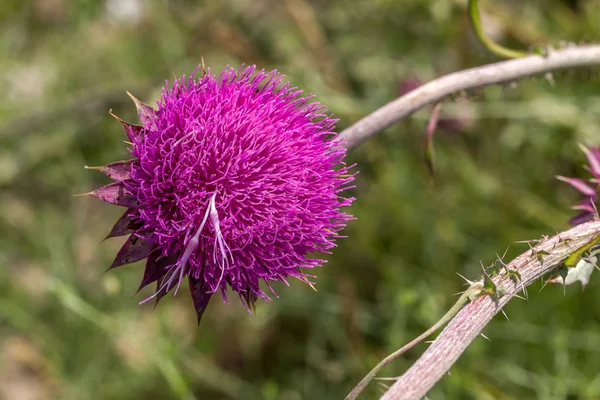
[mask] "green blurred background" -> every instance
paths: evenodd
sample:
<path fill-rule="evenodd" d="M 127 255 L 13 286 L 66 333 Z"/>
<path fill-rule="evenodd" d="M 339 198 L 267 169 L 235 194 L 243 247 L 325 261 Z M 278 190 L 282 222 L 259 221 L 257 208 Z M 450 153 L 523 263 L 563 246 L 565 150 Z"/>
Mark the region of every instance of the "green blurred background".
<path fill-rule="evenodd" d="M 526 250 L 513 242 L 565 230 L 577 192 L 554 179 L 555 174 L 587 176 L 578 143 L 600 143 L 599 71 L 583 71 L 553 74 L 553 79 L 531 78 L 514 85 L 490 87 L 446 103 L 442 114 L 459 120 L 459 129 L 439 131 L 435 137 L 438 171 L 435 183 L 430 181 L 423 159 L 423 134 L 431 109 L 426 109 L 375 137 L 348 155 L 360 170 L 347 235 L 318 274 L 317 292 L 297 281 L 289 288 L 278 286 L 279 300 L 258 304 L 256 316 L 250 317 L 233 295 L 229 305 L 213 299 L 198 330 L 188 293 L 164 300 L 155 312 L 150 305 L 137 305 L 147 292 L 132 298 L 142 274 L 142 263 L 102 274 L 123 242 L 122 238 L 99 243 L 123 210 L 89 198 L 71 197 L 109 182 L 100 173 L 84 170 L 83 165 L 102 165 L 128 156 L 121 126 L 108 115 L 109 108 L 126 120 L 136 121 L 135 108 L 125 93 L 126 89 L 150 104 L 157 99 L 164 80 L 192 72 L 202 56 L 215 73 L 226 65 L 253 64 L 285 73 L 294 84 L 316 95 L 340 120 L 340 130 L 397 96 L 403 82 L 415 78 L 425 81 L 446 73 L 494 61 L 473 39 L 465 14 L 466 0 L 210 0 L 1 0 L 0 5 L 0 399 L 341 399 L 375 363 L 434 323 L 454 301 L 463 284 L 457 273 L 474 279 L 480 272 L 480 260 L 488 264 L 509 245 L 508 258 Z M 515 300 L 505 308 L 511 322 L 498 315 L 484 331 L 491 342 L 479 337 L 430 395 L 430 399 L 600 399 L 600 278 L 595 276 L 584 292 L 576 285 L 567 288 L 531 286 L 529 302 Z M 599 42 L 600 1 L 490 1 L 481 3 L 490 36 L 508 46 L 527 49 L 565 42 Z M 401 374 L 427 346 L 422 344 L 385 370 L 387 377 Z M 375 381 L 362 398 L 377 398 L 384 389 Z"/>

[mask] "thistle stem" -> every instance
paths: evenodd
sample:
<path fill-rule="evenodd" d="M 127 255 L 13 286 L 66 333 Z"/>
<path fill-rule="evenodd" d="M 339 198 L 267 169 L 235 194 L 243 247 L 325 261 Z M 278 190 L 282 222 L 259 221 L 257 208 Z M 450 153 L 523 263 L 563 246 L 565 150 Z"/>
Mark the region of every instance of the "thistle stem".
<path fill-rule="evenodd" d="M 470 300 L 478 295 L 481 291 L 481 284 L 473 284 L 470 288 L 463 292 L 459 298 L 451 308 L 432 326 L 420 335 L 398 350 L 392 353 L 385 358 L 370 371 L 354 388 L 344 400 L 353 400 L 357 398 L 376 375 L 386 366 L 394 360 L 424 340 L 451 320 Z"/>
<path fill-rule="evenodd" d="M 546 56 L 535 55 L 504 61 L 460 71 L 443 76 L 419 87 L 381 107 L 341 132 L 336 139 L 344 146 L 349 149 L 356 147 L 376 134 L 430 104 L 436 103 L 448 95 L 465 90 L 484 87 L 489 85 L 509 82 L 535 75 L 542 75 L 553 71 L 579 67 L 596 66 L 600 65 L 600 45 L 587 45 L 554 50 L 550 51 Z"/>
<path fill-rule="evenodd" d="M 502 297 L 494 299 L 490 296 L 482 296 L 464 306 L 448 324 L 432 344 L 416 362 L 401 376 L 395 382 L 383 396 L 381 400 L 415 400 L 423 398 L 429 391 L 450 369 L 473 340 L 477 337 L 496 314 L 520 291 L 546 274 L 555 270 L 573 257 L 582 257 L 582 250 L 588 249 L 599 241 L 600 233 L 600 221 L 597 220 L 579 225 L 550 238 L 544 238 L 534 247 L 526 251 L 508 263 L 506 269 L 520 272 L 521 282 L 513 280 L 509 274 L 500 274 L 492 278 L 499 291 L 505 293 Z"/>

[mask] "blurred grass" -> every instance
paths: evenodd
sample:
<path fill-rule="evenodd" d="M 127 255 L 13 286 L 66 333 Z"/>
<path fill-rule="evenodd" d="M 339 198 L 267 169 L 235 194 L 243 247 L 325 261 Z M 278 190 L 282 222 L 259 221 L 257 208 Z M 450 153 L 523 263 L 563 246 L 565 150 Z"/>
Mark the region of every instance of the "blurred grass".
<path fill-rule="evenodd" d="M 432 186 L 421 154 L 427 109 L 380 134 L 349 155 L 350 161 L 358 163 L 357 200 L 350 211 L 357 217 L 318 278 L 317 293 L 301 283 L 279 288 L 280 299 L 259 306 L 254 319 L 234 299 L 229 306 L 213 301 L 197 331 L 190 299 L 185 293 L 164 302 L 156 311 L 131 299 L 141 275 L 140 264 L 103 274 L 122 241 L 116 239 L 99 244 L 121 210 L 89 199 L 71 197 L 107 182 L 101 175 L 83 169 L 83 165 L 101 165 L 127 156 L 120 127 L 108 115 L 109 108 L 128 121 L 136 117 L 125 90 L 148 102 L 155 100 L 165 79 L 192 72 L 202 55 L 214 72 L 228 64 L 253 63 L 284 72 L 294 84 L 316 94 L 340 120 L 340 130 L 398 95 L 399 85 L 408 78 L 431 79 L 442 74 L 492 61 L 472 39 L 464 13 L 465 1 L 427 0 L 322 1 L 310 0 L 140 1 L 6 0 L 0 3 L 0 362 L 1 399 L 139 399 L 143 398 L 286 399 L 341 398 L 378 360 L 431 325 L 450 306 L 462 283 L 456 272 L 472 278 L 480 272 L 479 260 L 489 262 L 509 245 L 508 258 L 525 249 L 512 243 L 564 229 L 577 193 L 554 179 L 554 175 L 584 175 L 584 157 L 576 144 L 588 141 L 600 145 L 599 79 L 597 70 L 556 73 L 553 85 L 543 78 L 527 79 L 515 85 L 488 88 L 470 94 L 469 101 L 444 104 L 443 115 L 467 118 L 461 132 L 436 134 L 438 176 Z M 531 288 L 529 302 L 514 301 L 505 309 L 512 321 L 497 317 L 484 332 L 492 340 L 477 339 L 449 374 L 431 393 L 431 399 L 600 399 L 599 317 L 600 311 L 599 283 L 595 278 L 583 293 L 577 288 Z M 599 41 L 600 1 L 481 2 L 492 36 L 508 46 L 527 48 L 565 41 Z M 416 359 L 424 345 L 387 369 L 388 376 L 399 375 Z M 376 398 L 382 389 L 373 383 L 364 398 Z"/>

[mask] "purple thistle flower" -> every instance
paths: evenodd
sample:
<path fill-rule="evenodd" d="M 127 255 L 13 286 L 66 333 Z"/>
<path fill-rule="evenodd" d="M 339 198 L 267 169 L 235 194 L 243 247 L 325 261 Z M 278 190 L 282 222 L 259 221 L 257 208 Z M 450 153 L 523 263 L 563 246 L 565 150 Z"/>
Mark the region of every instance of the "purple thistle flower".
<path fill-rule="evenodd" d="M 276 297 L 270 283 L 294 277 L 309 284 L 312 277 L 302 270 L 319 266 L 326 261 L 309 256 L 315 252 L 330 253 L 346 222 L 353 217 L 339 210 L 354 201 L 339 194 L 349 188 L 355 176 L 343 162 L 346 150 L 333 141 L 335 120 L 325 113 L 325 106 L 309 101 L 313 96 L 301 97 L 302 91 L 283 82 L 283 76 L 274 71 L 267 73 L 261 70 L 253 76 L 256 67 L 235 69 L 228 67 L 218 77 L 206 72 L 198 79 L 182 77 L 165 86 L 156 110 L 133 97 L 142 125 L 129 124 L 119 119 L 128 136 L 133 159 L 97 168 L 116 181 L 88 194 L 107 202 L 126 207 L 127 211 L 116 223 L 108 237 L 130 235 L 109 269 L 147 258 L 145 271 L 139 289 L 156 282 L 156 293 L 141 303 L 155 297 L 157 302 L 172 289 L 175 295 L 186 275 L 199 321 L 213 293 L 220 291 L 225 302 L 228 285 L 238 295 L 249 312 L 258 298 L 270 299 L 260 285 L 262 280 Z"/>
<path fill-rule="evenodd" d="M 561 176 L 557 176 L 558 179 L 569 184 L 584 194 L 587 197 L 571 208 L 582 211 L 578 214 L 569 220 L 569 224 L 576 225 L 593 220 L 597 212 L 596 204 L 598 199 L 597 194 L 597 188 L 600 181 L 600 150 L 592 145 L 589 149 L 581 145 L 590 165 L 585 167 L 592 173 L 593 177 L 587 180 L 576 178 L 570 178 Z"/>

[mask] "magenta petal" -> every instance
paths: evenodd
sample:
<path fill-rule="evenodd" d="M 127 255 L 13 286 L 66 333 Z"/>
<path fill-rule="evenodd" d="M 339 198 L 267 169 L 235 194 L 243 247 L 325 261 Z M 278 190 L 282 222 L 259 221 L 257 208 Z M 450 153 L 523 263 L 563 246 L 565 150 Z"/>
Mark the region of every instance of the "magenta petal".
<path fill-rule="evenodd" d="M 132 234 L 119 251 L 109 269 L 111 269 L 141 260 L 147 257 L 155 246 L 154 242 L 151 241 Z"/>
<path fill-rule="evenodd" d="M 593 218 L 593 214 L 588 212 L 583 212 L 579 214 L 578 214 L 569 220 L 569 224 L 574 225 L 578 225 L 587 222 L 591 221 Z"/>
<path fill-rule="evenodd" d="M 598 178 L 600 175 L 600 152 L 597 148 L 593 147 L 589 149 L 583 146 L 581 147 L 585 153 L 591 168 L 592 173 Z"/>
<path fill-rule="evenodd" d="M 597 201 L 597 197 L 595 196 L 591 196 L 581 201 L 576 205 L 570 208 L 577 210 L 581 210 L 586 211 L 590 213 L 595 213 L 597 210 L 596 205 Z"/>
<path fill-rule="evenodd" d="M 584 203 L 579 204 L 571 207 L 571 209 L 578 210 L 587 211 L 585 212 L 591 213 L 595 212 L 595 210 L 594 206 L 591 205 L 591 203 L 584 202 Z"/>
<path fill-rule="evenodd" d="M 109 238 L 122 236 L 133 233 L 137 229 L 142 225 L 131 220 L 135 217 L 135 209 L 128 209 L 117 221 L 114 225 L 111 231 L 104 240 Z"/>
<path fill-rule="evenodd" d="M 210 300 L 212 293 L 206 293 L 210 289 L 203 278 L 197 279 L 194 278 L 190 275 L 188 278 L 191 293 L 195 309 L 197 316 L 197 321 L 199 325 L 203 314 Z"/>
<path fill-rule="evenodd" d="M 153 120 L 154 120 L 156 111 L 153 108 L 134 97 L 131 93 L 127 92 L 129 96 L 134 102 L 137 109 L 140 120 L 145 127 L 151 125 Z"/>
<path fill-rule="evenodd" d="M 590 186 L 585 180 L 576 178 L 570 178 L 561 176 L 557 176 L 557 180 L 558 179 L 571 185 L 582 193 L 587 196 L 594 196 L 596 193 L 596 189 Z"/>
<path fill-rule="evenodd" d="M 136 208 L 139 206 L 139 202 L 135 196 L 127 190 L 122 182 L 114 182 L 89 193 L 85 194 L 86 195 L 92 196 L 109 203 L 130 208 Z"/>

